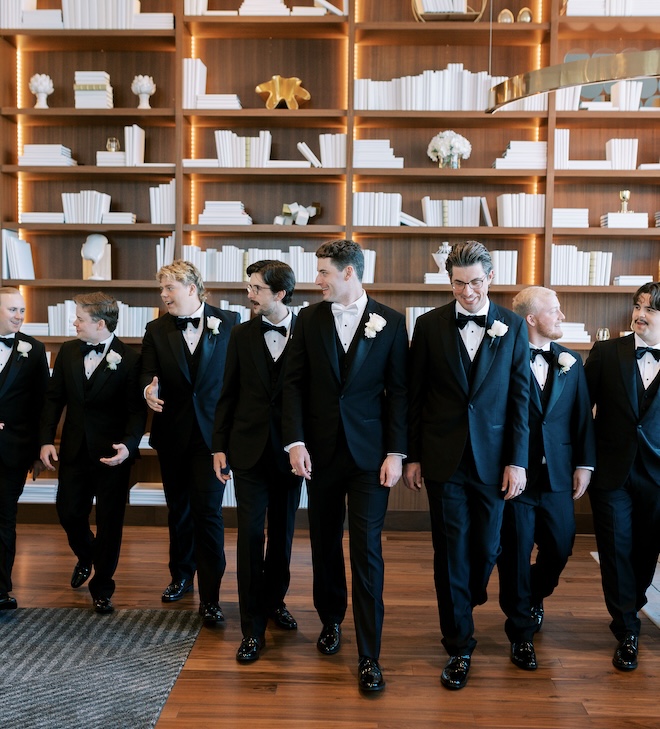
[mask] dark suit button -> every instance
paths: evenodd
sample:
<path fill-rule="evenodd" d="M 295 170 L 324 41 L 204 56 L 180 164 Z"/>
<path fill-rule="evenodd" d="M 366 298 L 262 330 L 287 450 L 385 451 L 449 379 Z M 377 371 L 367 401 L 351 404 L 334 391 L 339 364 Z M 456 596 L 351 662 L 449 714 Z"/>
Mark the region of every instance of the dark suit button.
<path fill-rule="evenodd" d="M 468 407 L 470 410 L 474 410 L 474 406 L 473 404 L 469 404 Z"/>

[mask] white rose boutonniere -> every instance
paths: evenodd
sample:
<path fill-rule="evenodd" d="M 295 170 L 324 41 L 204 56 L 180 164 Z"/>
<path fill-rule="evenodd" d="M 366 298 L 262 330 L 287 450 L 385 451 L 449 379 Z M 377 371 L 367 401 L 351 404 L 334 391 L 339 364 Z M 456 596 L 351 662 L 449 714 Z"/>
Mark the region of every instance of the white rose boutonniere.
<path fill-rule="evenodd" d="M 207 319 L 207 327 L 213 335 L 219 335 L 219 325 L 221 324 L 221 320 L 218 318 L 210 315 Z"/>
<path fill-rule="evenodd" d="M 558 357 L 559 373 L 561 375 L 567 373 L 577 360 L 570 353 L 566 352 L 561 352 Z"/>
<path fill-rule="evenodd" d="M 492 338 L 489 345 L 491 347 L 496 338 L 504 336 L 507 332 L 509 328 L 504 322 L 498 320 L 494 320 L 491 326 L 492 327 L 487 330 L 487 334 Z"/>
<path fill-rule="evenodd" d="M 386 320 L 381 316 L 375 313 L 371 313 L 368 320 L 365 325 L 364 335 L 367 339 L 375 338 L 377 333 L 381 331 L 387 324 Z"/>
<path fill-rule="evenodd" d="M 117 366 L 122 360 L 122 356 L 114 350 L 110 350 L 107 355 L 106 358 L 107 365 L 107 369 L 113 370 L 117 370 Z"/>
<path fill-rule="evenodd" d="M 19 340 L 17 346 L 17 350 L 22 357 L 27 358 L 29 353 L 32 348 L 32 344 L 23 340 Z"/>

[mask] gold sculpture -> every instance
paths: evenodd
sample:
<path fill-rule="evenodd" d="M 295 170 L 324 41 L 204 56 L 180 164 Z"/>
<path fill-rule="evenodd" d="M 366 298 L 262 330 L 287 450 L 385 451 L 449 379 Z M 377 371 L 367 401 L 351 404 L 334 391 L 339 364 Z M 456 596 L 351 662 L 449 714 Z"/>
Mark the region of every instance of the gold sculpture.
<path fill-rule="evenodd" d="M 270 81 L 259 84 L 255 90 L 259 94 L 266 100 L 266 108 L 273 110 L 280 102 L 284 101 L 289 109 L 295 109 L 299 108 L 298 98 L 302 101 L 307 101 L 311 99 L 311 94 L 301 86 L 302 82 L 299 78 L 295 77 L 284 78 L 279 75 L 273 75 Z"/>
<path fill-rule="evenodd" d="M 630 190 L 621 190 L 619 194 L 620 199 L 621 203 L 621 208 L 620 213 L 626 213 L 633 212 L 628 210 L 628 204 L 630 200 Z"/>

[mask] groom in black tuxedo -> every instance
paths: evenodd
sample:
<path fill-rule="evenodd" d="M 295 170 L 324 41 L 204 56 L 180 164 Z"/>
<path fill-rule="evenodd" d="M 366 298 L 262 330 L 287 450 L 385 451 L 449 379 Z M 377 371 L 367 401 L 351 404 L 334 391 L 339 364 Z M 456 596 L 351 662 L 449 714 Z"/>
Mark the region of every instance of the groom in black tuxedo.
<path fill-rule="evenodd" d="M 418 317 L 411 346 L 409 456 L 404 475 L 407 487 L 417 491 L 425 484 L 429 500 L 434 552 L 434 575 L 444 647 L 450 656 L 440 680 L 447 689 L 462 689 L 467 682 L 472 653 L 476 645 L 472 609 L 487 600 L 486 586 L 498 556 L 504 501 L 519 496 L 525 489 L 528 453 L 529 359 L 528 338 L 524 321 L 518 315 L 489 301 L 488 290 L 493 277 L 492 262 L 488 250 L 475 240 L 454 245 L 446 263 L 455 301 Z"/>
<path fill-rule="evenodd" d="M 498 560 L 500 583 L 500 604 L 506 616 L 505 631 L 511 643 L 511 661 L 522 670 L 536 670 L 537 663 L 533 640 L 543 621 L 543 599 L 551 595 L 571 554 L 575 536 L 574 502 L 586 492 L 595 464 L 595 444 L 591 406 L 581 357 L 555 341 L 562 336 L 561 322 L 565 319 L 555 292 L 539 285 L 522 289 L 513 300 L 513 311 L 525 319 L 530 341 L 531 392 L 529 414 L 530 441 L 527 486 L 523 494 L 505 503 L 501 539 L 502 551 Z M 534 565 L 529 565 L 535 541 L 538 547 Z"/>
<path fill-rule="evenodd" d="M 207 295 L 198 269 L 188 261 L 177 260 L 158 271 L 161 297 L 168 312 L 147 325 L 142 348 L 142 383 L 147 404 L 154 413 L 149 444 L 157 450 L 168 511 L 171 581 L 162 595 L 162 602 L 176 601 L 192 589 L 195 570 L 198 574 L 199 612 L 205 624 L 211 627 L 225 621 L 219 604 L 219 591 L 226 564 L 224 549 L 224 527 L 222 513 L 224 485 L 214 474 L 212 455 L 212 435 L 216 407 L 221 391 L 229 332 L 239 320 L 238 314 L 205 304 Z"/>
<path fill-rule="evenodd" d="M 56 504 L 60 522 L 67 534 L 70 547 L 78 559 L 71 580 L 71 587 L 79 588 L 95 570 L 89 586 L 96 613 L 109 613 L 114 610 L 111 599 L 115 586 L 113 577 L 119 559 L 124 515 L 130 484 L 130 467 L 139 451 L 139 443 L 146 425 L 146 411 L 139 387 L 139 355 L 114 335 L 120 310 L 115 299 L 99 291 L 75 296 L 76 316 L 74 323 L 78 339 L 63 344 L 56 359 L 41 418 L 40 432 L 42 464 L 49 470 L 55 470 L 54 463 L 58 458 L 54 443 L 59 420 L 66 406 L 59 455 L 59 480 Z M 88 519 L 96 496 L 96 537 L 91 531 Z"/>
<path fill-rule="evenodd" d="M 317 251 L 317 283 L 321 288 L 324 301 L 301 310 L 290 346 L 283 397 L 283 442 L 287 444 L 292 472 L 308 480 L 310 534 L 312 550 L 314 603 L 323 625 L 316 647 L 325 655 L 335 654 L 340 648 L 341 625 L 347 608 L 347 588 L 342 545 L 343 527 L 347 498 L 353 608 L 359 657 L 358 677 L 360 689 L 368 692 L 381 690 L 386 685 L 378 662 L 384 610 L 382 597 L 384 570 L 381 545 L 381 535 L 391 487 L 399 480 L 407 447 L 407 412 L 406 367 L 408 343 L 403 315 L 369 298 L 361 286 L 364 264 L 363 250 L 353 241 L 339 240 L 323 244 Z"/>
<path fill-rule="evenodd" d="M 0 287 L 0 610 L 17 609 L 17 600 L 9 594 L 12 589 L 11 575 L 16 551 L 16 521 L 18 501 L 23 491 L 27 475 L 39 455 L 38 422 L 49 377 L 44 345 L 33 338 L 19 332 L 25 318 L 25 302 L 18 289 L 11 287 Z"/>

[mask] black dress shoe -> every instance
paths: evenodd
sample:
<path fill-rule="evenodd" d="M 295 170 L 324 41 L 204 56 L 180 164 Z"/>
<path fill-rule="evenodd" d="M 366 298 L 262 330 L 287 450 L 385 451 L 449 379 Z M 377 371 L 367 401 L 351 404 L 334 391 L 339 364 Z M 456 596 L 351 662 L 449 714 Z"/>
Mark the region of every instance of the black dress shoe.
<path fill-rule="evenodd" d="M 463 688 L 467 683 L 471 660 L 471 655 L 464 655 L 460 656 L 451 656 L 444 669 L 441 675 L 441 682 L 444 687 L 451 690 L 458 690 Z"/>
<path fill-rule="evenodd" d="M 94 600 L 94 609 L 96 613 L 103 614 L 108 614 L 114 612 L 114 606 L 109 598 L 102 597 Z"/>
<path fill-rule="evenodd" d="M 91 566 L 86 566 L 78 562 L 74 568 L 71 579 L 71 587 L 76 589 L 82 586 L 89 578 L 91 573 Z"/>
<path fill-rule="evenodd" d="M 13 610 L 17 608 L 17 602 L 14 597 L 10 596 L 6 593 L 2 593 L 4 594 L 0 594 L 0 610 Z"/>
<path fill-rule="evenodd" d="M 535 632 L 539 632 L 542 626 L 544 617 L 544 610 L 543 603 L 541 600 L 538 604 L 532 605 L 531 610 L 531 615 L 536 625 Z"/>
<path fill-rule="evenodd" d="M 326 655 L 331 655 L 336 653 L 340 650 L 341 629 L 338 623 L 324 625 L 317 641 L 317 649 L 322 653 Z"/>
<path fill-rule="evenodd" d="M 377 661 L 371 658 L 363 656 L 359 659 L 358 676 L 359 689 L 364 692 L 375 692 L 384 690 L 386 683 L 383 677 L 381 669 Z"/>
<path fill-rule="evenodd" d="M 283 606 L 273 611 L 270 617 L 279 628 L 286 630 L 296 630 L 298 626 L 296 621 L 284 604 Z"/>
<path fill-rule="evenodd" d="M 199 606 L 199 614 L 202 618 L 205 626 L 212 627 L 224 622 L 225 620 L 222 610 L 217 602 L 208 602 L 210 603 L 201 602 Z"/>
<path fill-rule="evenodd" d="M 638 637 L 632 634 L 628 634 L 619 643 L 614 653 L 612 661 L 615 668 L 622 671 L 631 671 L 636 669 L 638 665 Z"/>
<path fill-rule="evenodd" d="M 262 636 L 261 638 L 253 637 L 244 637 L 236 653 L 236 660 L 240 663 L 248 663 L 253 662 L 259 659 L 261 651 L 265 645 L 265 638 Z"/>
<path fill-rule="evenodd" d="M 531 671 L 537 669 L 537 661 L 533 644 L 531 641 L 522 641 L 520 642 L 515 642 L 511 644 L 511 659 L 512 663 L 522 670 Z"/>
<path fill-rule="evenodd" d="M 172 582 L 165 588 L 161 598 L 162 602 L 172 602 L 180 600 L 186 593 L 193 590 L 193 579 L 176 582 Z"/>

